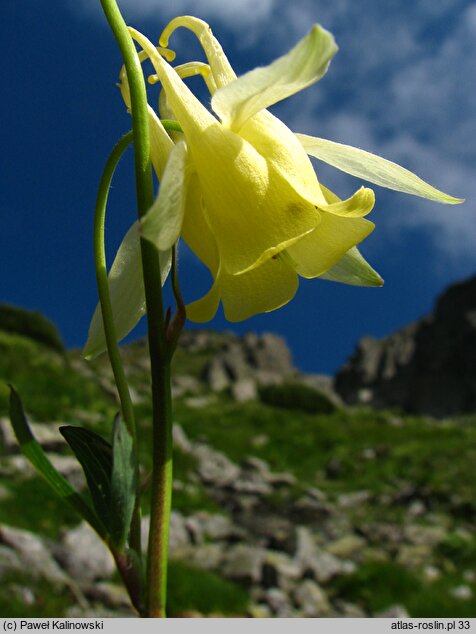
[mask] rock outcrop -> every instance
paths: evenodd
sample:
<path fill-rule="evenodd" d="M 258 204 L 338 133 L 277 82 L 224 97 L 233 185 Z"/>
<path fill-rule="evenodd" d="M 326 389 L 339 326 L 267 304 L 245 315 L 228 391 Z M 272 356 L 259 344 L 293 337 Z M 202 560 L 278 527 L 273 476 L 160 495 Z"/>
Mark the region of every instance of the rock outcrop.
<path fill-rule="evenodd" d="M 365 337 L 358 344 L 356 351 L 336 376 L 335 389 L 347 404 L 365 404 L 377 407 L 398 407 L 408 412 L 440 417 L 476 411 L 476 276 L 466 281 L 452 286 L 437 300 L 434 313 L 412 324 L 381 340 Z"/>

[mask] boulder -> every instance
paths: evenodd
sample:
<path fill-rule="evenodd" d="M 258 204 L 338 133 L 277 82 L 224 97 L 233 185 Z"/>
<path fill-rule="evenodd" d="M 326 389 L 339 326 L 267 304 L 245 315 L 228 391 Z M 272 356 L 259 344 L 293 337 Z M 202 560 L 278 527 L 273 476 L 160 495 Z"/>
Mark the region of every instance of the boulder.
<path fill-rule="evenodd" d="M 335 389 L 345 402 L 351 404 L 366 404 L 378 407 L 398 407 L 408 412 L 432 416 L 436 418 L 476 411 L 476 276 L 466 281 L 453 285 L 439 297 L 433 314 L 405 327 L 383 339 L 364 338 L 359 342 L 355 352 L 337 374 L 335 381 Z"/>
<path fill-rule="evenodd" d="M 107 547 L 85 521 L 64 533 L 59 544 L 55 545 L 53 549 L 55 557 L 72 578 L 83 584 L 98 579 L 108 579 L 115 573 L 115 563 Z"/>

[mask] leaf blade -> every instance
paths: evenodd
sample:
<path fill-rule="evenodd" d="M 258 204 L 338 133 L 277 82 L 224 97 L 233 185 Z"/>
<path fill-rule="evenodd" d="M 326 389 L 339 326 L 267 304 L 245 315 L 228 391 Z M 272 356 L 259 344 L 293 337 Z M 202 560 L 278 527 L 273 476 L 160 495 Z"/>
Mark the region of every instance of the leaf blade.
<path fill-rule="evenodd" d="M 133 439 L 120 415 L 115 418 L 113 433 L 113 459 L 111 481 L 111 536 L 115 544 L 121 548 L 125 545 L 129 532 L 135 505 L 137 482 L 137 470 Z"/>
<path fill-rule="evenodd" d="M 112 461 L 112 446 L 96 433 L 80 427 L 70 426 L 61 426 L 60 431 L 72 450 L 82 467 L 89 487 L 94 508 L 109 533 L 110 532 L 111 522 L 111 510 L 110 506 Z"/>
<path fill-rule="evenodd" d="M 106 539 L 105 527 L 86 501 L 55 468 L 49 460 L 40 444 L 34 438 L 25 415 L 21 398 L 10 384 L 10 418 L 14 432 L 23 454 L 59 497 L 72 506 L 96 531 L 102 538 Z"/>

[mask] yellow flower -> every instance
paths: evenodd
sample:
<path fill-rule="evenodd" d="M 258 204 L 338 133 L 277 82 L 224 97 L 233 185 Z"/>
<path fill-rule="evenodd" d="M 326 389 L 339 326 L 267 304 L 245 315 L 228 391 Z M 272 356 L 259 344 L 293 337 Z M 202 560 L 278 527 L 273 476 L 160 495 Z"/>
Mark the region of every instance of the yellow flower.
<path fill-rule="evenodd" d="M 135 225 L 122 244 L 111 271 L 114 309 L 120 338 L 126 335 L 144 312 L 144 300 L 120 301 L 122 290 L 133 287 L 137 296 L 139 234 L 153 242 L 162 254 L 167 272 L 170 249 L 181 236 L 210 270 L 215 283 L 207 294 L 187 307 L 187 316 L 194 321 L 212 320 L 221 300 L 227 319 L 235 321 L 278 308 L 293 298 L 298 286 L 298 275 L 308 278 L 321 277 L 349 284 L 379 286 L 382 279 L 363 259 L 356 247 L 373 229 L 374 224 L 363 218 L 374 206 L 374 191 L 362 186 L 349 200 L 342 201 L 319 183 L 308 154 L 312 155 L 354 175 L 381 185 L 447 203 L 459 202 L 428 185 L 402 167 L 363 151 L 322 139 L 295 134 L 267 110 L 269 106 L 311 85 L 324 75 L 337 48 L 332 35 L 317 24 L 290 52 L 266 67 L 256 69 L 238 78 L 207 24 L 196 18 L 185 16 L 171 20 L 160 38 L 160 47 L 167 47 L 170 35 L 178 27 L 188 28 L 199 38 L 209 65 L 193 62 L 174 69 L 165 59 L 170 54 L 167 49 L 154 46 L 144 35 L 133 29 L 129 32 L 142 48 L 141 57 L 149 58 L 162 85 L 160 104 L 161 113 L 178 121 L 184 133 L 174 135 L 175 145 L 150 107 L 151 158 L 160 181 L 159 196 L 139 226 Z M 202 73 L 212 95 L 211 107 L 215 115 L 205 108 L 183 81 L 184 76 Z M 104 349 L 100 312 L 97 308 L 91 327 L 85 354 L 91 357 Z M 121 92 L 128 107 L 129 103 L 127 80 L 122 72 Z"/>

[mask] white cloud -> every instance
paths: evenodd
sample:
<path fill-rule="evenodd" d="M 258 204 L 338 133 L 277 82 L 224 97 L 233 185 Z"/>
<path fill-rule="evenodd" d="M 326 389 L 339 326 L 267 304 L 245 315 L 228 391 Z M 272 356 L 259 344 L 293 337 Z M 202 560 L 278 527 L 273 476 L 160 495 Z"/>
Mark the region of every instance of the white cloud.
<path fill-rule="evenodd" d="M 128 20 L 149 19 L 162 26 L 167 20 L 178 15 L 193 14 L 212 23 L 218 21 L 227 25 L 231 28 L 242 28 L 253 24 L 257 24 L 269 17 L 274 5 L 274 0 L 199 0 L 175 0 L 171 2 L 163 2 L 159 0 L 121 0 L 120 5 L 121 9 Z M 77 10 L 83 11 L 92 16 L 98 16 L 102 13 L 98 0 L 75 0 L 69 4 Z"/>

